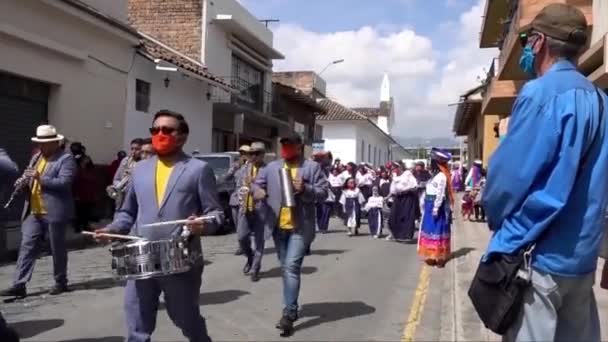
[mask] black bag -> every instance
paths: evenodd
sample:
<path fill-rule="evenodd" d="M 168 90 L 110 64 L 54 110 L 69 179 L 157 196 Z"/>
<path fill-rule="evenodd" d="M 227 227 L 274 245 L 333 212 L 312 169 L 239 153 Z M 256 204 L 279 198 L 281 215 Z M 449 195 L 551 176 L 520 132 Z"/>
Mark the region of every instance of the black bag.
<path fill-rule="evenodd" d="M 534 244 L 521 249 L 517 255 L 495 254 L 486 262 L 480 261 L 479 265 L 468 292 L 468 295 L 485 327 L 496 333 L 504 335 L 518 317 L 523 305 L 523 297 L 527 288 L 531 286 L 531 261 Z M 599 109 L 599 125 L 591 142 L 582 156 L 579 167 L 579 171 L 586 166 L 588 154 L 600 134 L 599 130 L 603 127 L 604 102 L 602 98 L 600 90 L 596 87 Z M 547 233 L 546 229 L 537 239 L 535 243 L 541 240 L 543 235 Z"/>
<path fill-rule="evenodd" d="M 504 334 L 517 318 L 523 306 L 523 297 L 525 290 L 532 284 L 529 278 L 518 276 L 519 271 L 525 269 L 524 251 L 516 255 L 498 254 L 486 262 L 480 262 L 468 292 L 468 295 L 485 327 L 498 334 Z"/>

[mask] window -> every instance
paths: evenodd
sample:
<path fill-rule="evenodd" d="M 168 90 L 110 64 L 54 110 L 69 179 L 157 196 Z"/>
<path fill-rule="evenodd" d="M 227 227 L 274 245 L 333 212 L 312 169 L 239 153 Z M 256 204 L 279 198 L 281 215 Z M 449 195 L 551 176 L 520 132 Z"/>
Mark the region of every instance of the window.
<path fill-rule="evenodd" d="M 361 142 L 361 157 L 360 155 L 361 162 L 364 162 L 365 158 L 365 143 L 363 139 Z"/>
<path fill-rule="evenodd" d="M 368 163 L 371 163 L 371 144 L 368 144 L 368 155 L 367 153 L 368 160 L 367 158 Z"/>
<path fill-rule="evenodd" d="M 232 84 L 239 92 L 239 96 L 243 103 L 241 104 L 250 106 L 254 109 L 260 110 L 264 110 L 264 99 L 262 95 L 264 91 L 264 75 L 262 71 L 256 68 L 256 67 L 233 54 L 232 57 Z"/>
<path fill-rule="evenodd" d="M 377 158 L 377 148 L 378 147 L 374 146 L 373 163 L 374 166 L 377 166 L 379 164 Z"/>
<path fill-rule="evenodd" d="M 150 104 L 150 83 L 144 81 L 136 78 L 136 89 L 135 108 L 137 111 L 144 112 L 148 112 Z"/>

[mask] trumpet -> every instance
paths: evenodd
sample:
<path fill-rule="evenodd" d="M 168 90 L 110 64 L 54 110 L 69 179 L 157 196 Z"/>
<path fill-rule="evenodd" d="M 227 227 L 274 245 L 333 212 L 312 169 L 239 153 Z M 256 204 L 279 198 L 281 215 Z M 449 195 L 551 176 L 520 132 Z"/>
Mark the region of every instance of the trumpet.
<path fill-rule="evenodd" d="M 131 172 L 135 163 L 134 158 L 130 157 L 127 161 L 127 165 L 124 172 L 123 177 L 116 185 L 110 185 L 106 187 L 106 191 L 109 197 L 114 200 L 120 199 L 120 198 L 124 193 L 125 189 L 129 182 L 131 177 Z"/>

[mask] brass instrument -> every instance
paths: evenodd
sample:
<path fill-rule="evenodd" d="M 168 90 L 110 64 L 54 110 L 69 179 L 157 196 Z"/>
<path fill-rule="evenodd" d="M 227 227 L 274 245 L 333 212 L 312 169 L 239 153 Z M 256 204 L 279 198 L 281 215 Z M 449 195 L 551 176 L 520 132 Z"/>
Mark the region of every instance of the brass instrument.
<path fill-rule="evenodd" d="M 248 174 L 245 178 L 243 183 L 241 187 L 237 190 L 238 192 L 240 208 L 242 212 L 246 212 L 247 210 L 248 198 L 251 192 L 251 174 Z M 251 173 L 253 171 L 252 167 L 251 169 Z"/>
<path fill-rule="evenodd" d="M 131 175 L 132 169 L 135 164 L 135 160 L 130 156 L 126 163 L 126 167 L 124 171 L 122 179 L 115 185 L 114 184 L 110 185 L 105 189 L 109 197 L 114 200 L 120 202 L 124 194 L 126 187 L 131 179 Z"/>

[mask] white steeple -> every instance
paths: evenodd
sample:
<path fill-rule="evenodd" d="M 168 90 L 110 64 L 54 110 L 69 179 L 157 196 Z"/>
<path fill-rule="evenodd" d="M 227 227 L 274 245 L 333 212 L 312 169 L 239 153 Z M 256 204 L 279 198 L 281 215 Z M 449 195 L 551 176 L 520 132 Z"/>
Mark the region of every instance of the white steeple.
<path fill-rule="evenodd" d="M 389 102 L 391 97 L 390 90 L 390 83 L 389 78 L 387 73 L 385 71 L 381 85 L 380 101 L 383 102 Z"/>

